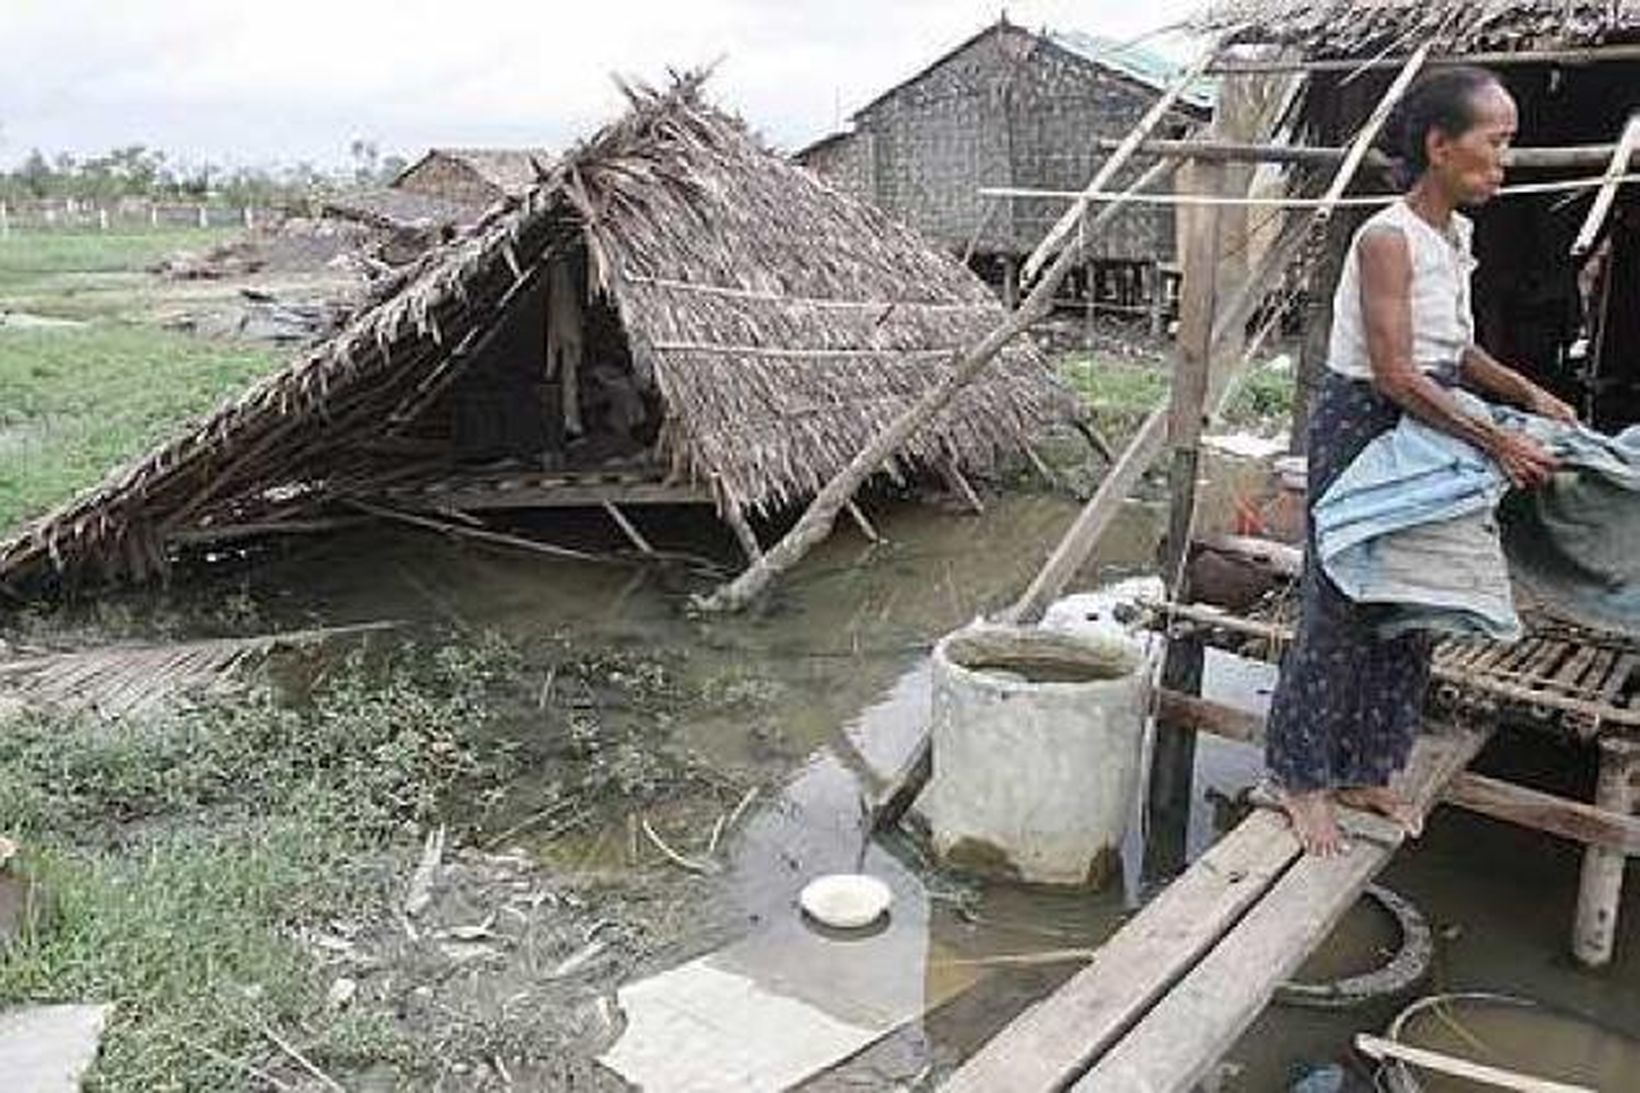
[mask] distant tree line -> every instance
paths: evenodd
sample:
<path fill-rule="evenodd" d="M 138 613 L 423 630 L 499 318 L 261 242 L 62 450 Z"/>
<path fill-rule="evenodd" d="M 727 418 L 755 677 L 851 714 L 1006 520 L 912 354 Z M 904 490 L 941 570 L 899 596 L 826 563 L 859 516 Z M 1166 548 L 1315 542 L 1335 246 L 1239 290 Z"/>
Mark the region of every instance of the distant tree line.
<path fill-rule="evenodd" d="M 36 148 L 14 169 L 0 172 L 0 199 L 16 202 L 65 199 L 101 203 L 133 198 L 163 201 L 217 201 L 236 206 L 267 207 L 297 205 L 312 196 L 357 186 L 386 184 L 404 169 L 407 161 L 399 155 L 382 155 L 374 142 L 356 139 L 349 145 L 350 166 L 323 171 L 307 162 L 269 167 L 222 167 L 208 163 L 186 164 L 172 162 L 163 151 L 136 144 L 115 148 L 104 154 L 79 158 L 65 153 L 50 157 Z"/>

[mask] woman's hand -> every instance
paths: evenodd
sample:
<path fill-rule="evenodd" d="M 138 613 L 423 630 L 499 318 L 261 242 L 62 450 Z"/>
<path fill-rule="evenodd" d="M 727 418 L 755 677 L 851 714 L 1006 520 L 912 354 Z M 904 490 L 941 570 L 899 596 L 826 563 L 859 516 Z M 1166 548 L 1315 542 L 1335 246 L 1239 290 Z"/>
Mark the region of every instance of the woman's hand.
<path fill-rule="evenodd" d="M 1575 408 L 1541 388 L 1534 386 L 1526 399 L 1524 408 L 1529 412 L 1537 415 L 1570 424 L 1576 424 L 1578 419 Z"/>
<path fill-rule="evenodd" d="M 1496 461 L 1516 488 L 1533 489 L 1548 483 L 1559 466 L 1558 460 L 1540 444 L 1526 435 L 1502 429 L 1492 431 L 1487 447 L 1488 453 Z"/>

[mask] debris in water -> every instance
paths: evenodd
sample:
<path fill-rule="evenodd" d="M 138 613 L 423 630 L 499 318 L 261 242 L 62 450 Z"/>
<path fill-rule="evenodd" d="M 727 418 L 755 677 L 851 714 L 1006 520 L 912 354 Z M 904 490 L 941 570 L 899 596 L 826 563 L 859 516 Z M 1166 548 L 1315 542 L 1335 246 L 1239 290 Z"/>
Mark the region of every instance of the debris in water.
<path fill-rule="evenodd" d="M 837 929 L 860 929 L 877 921 L 888 909 L 892 901 L 892 892 L 886 884 L 874 877 L 856 873 L 840 873 L 820 876 L 809 882 L 799 894 L 799 903 L 804 911 L 824 925 Z"/>
<path fill-rule="evenodd" d="M 344 1009 L 352 1002 L 356 995 L 358 986 L 357 981 L 349 977 L 339 977 L 331 984 L 326 996 L 326 1004 L 329 1009 L 336 1010 Z"/>
<path fill-rule="evenodd" d="M 403 904 L 403 911 L 407 917 L 413 918 L 426 908 L 431 898 L 431 889 L 443 857 L 447 829 L 442 824 L 428 834 L 422 856 L 412 876 Z"/>

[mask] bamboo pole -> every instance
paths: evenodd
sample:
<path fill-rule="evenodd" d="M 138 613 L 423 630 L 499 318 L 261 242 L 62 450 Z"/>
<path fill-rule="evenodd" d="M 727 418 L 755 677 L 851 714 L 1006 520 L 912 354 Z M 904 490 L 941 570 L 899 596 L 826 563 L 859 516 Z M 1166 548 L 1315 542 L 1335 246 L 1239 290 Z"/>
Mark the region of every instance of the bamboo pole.
<path fill-rule="evenodd" d="M 1586 967 L 1602 967 L 1612 962 L 1627 857 L 1621 850 L 1592 846 L 1585 851 L 1572 936 L 1572 947 L 1575 958 Z M 1608 738 L 1601 741 L 1599 771 L 1595 805 L 1603 811 L 1629 816 L 1633 811 L 1636 794 L 1630 775 L 1640 767 L 1640 750 L 1630 741 Z"/>
<path fill-rule="evenodd" d="M 841 509 L 880 465 L 947 406 L 959 391 L 973 380 L 1008 343 L 1050 312 L 1057 287 L 1081 259 L 1081 246 L 1072 246 L 1062 250 L 1022 305 L 959 357 L 949 375 L 927 389 L 917 401 L 898 416 L 823 487 L 790 531 L 735 579 L 694 602 L 698 609 L 715 612 L 739 610 L 756 598 L 776 576 L 792 567 L 829 534 Z M 1131 195 L 1153 187 L 1172 175 L 1172 166 L 1164 162 L 1150 167 L 1125 191 Z M 1117 200 L 1099 211 L 1089 226 L 1088 237 L 1107 224 L 1124 203 Z"/>
<path fill-rule="evenodd" d="M 1593 246 L 1610 210 L 1618 186 L 1626 172 L 1630 158 L 1640 138 L 1640 113 L 1630 115 L 1613 153 L 1606 173 L 1585 220 L 1571 248 L 1571 254 L 1575 259 L 1586 255 Z"/>
<path fill-rule="evenodd" d="M 1135 155 L 1245 163 L 1260 163 L 1328 166 L 1342 162 L 1347 150 L 1343 147 L 1228 141 L 1199 141 L 1150 139 L 1141 143 Z M 1505 166 L 1512 169 L 1546 169 L 1601 168 L 1609 165 L 1617 148 L 1614 143 L 1563 146 L 1514 147 L 1505 151 L 1503 159 Z M 1393 166 L 1395 160 L 1378 149 L 1368 149 L 1363 166 L 1384 169 Z M 1114 149 L 1120 142 L 1115 138 L 1096 137 L 1092 142 L 1096 149 Z"/>
<path fill-rule="evenodd" d="M 1398 193 L 1359 194 L 1339 197 L 1331 200 L 1324 198 L 1267 197 L 1173 193 L 1139 195 L 1129 199 L 1135 204 L 1183 207 L 1250 207 L 1305 209 L 1384 206 L 1399 200 L 1405 195 Z M 1640 173 L 1627 173 L 1613 180 L 1604 175 L 1576 179 L 1517 184 L 1501 187 L 1495 196 L 1506 197 L 1571 192 L 1601 188 L 1614 182 L 1619 185 L 1640 182 Z M 1088 195 L 1081 191 L 1010 187 L 982 187 L 979 192 L 987 196 L 1006 196 L 1064 201 L 1077 200 L 1087 195 L 1100 200 L 1115 200 L 1119 192 L 1104 192 Z"/>

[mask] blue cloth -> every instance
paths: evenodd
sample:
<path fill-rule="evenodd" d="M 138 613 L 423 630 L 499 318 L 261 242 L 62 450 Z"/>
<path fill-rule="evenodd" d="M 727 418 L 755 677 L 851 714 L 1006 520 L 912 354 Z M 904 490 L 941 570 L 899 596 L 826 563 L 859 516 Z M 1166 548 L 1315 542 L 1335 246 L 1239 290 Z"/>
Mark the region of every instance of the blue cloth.
<path fill-rule="evenodd" d="M 1288 791 L 1301 792 L 1345 786 L 1382 786 L 1406 761 L 1421 723 L 1433 642 L 1429 634 L 1418 630 L 1383 638 L 1379 626 L 1393 608 L 1355 602 L 1341 592 L 1318 564 L 1313 522 L 1299 587 L 1300 609 L 1293 642 L 1285 651 L 1266 726 L 1266 764 L 1273 780 Z M 1400 408 L 1377 392 L 1372 384 L 1328 370 L 1315 394 L 1307 433 L 1308 501 L 1313 506 L 1368 445 L 1394 429 L 1403 416 Z M 1436 376 L 1439 382 L 1455 382 L 1455 377 Z"/>
<path fill-rule="evenodd" d="M 1314 540 L 1324 571 L 1345 595 L 1358 602 L 1390 605 L 1379 625 L 1381 635 L 1426 628 L 1512 640 L 1521 632 L 1510 589 L 1510 578 L 1581 620 L 1600 626 L 1640 627 L 1640 470 L 1640 426 L 1614 437 L 1486 402 L 1463 390 L 1454 391 L 1465 411 L 1532 436 L 1559 458 L 1563 467 L 1547 487 L 1528 493 L 1514 491 L 1499 466 L 1474 446 L 1408 416 L 1368 444 L 1312 507 Z"/>

